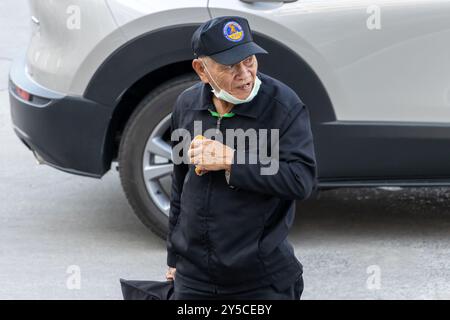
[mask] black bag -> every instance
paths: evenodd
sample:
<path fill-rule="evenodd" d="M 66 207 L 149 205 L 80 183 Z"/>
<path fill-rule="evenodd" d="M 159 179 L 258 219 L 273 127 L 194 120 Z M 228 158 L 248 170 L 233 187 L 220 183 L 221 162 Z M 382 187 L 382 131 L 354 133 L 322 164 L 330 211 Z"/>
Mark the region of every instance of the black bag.
<path fill-rule="evenodd" d="M 174 282 L 170 280 L 164 281 L 137 280 L 130 280 L 120 279 L 121 287 L 124 300 L 173 300 Z"/>

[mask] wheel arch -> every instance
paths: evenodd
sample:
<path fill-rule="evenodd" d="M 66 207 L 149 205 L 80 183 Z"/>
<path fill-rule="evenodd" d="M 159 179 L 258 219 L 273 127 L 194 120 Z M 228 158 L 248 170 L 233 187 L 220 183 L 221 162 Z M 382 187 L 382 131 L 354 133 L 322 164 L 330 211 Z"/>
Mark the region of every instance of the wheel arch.
<path fill-rule="evenodd" d="M 90 81 L 84 93 L 84 97 L 110 107 L 114 109 L 104 141 L 103 160 L 105 168 L 110 168 L 111 162 L 117 157 L 117 149 L 123 128 L 137 105 L 149 92 L 160 84 L 175 77 L 192 72 L 191 62 L 193 58 L 190 42 L 191 36 L 199 24 L 183 24 L 160 29 L 146 33 L 127 42 L 112 53 L 100 66 Z M 303 58 L 287 46 L 272 38 L 257 32 L 253 32 L 255 41 L 267 50 L 270 54 L 258 56 L 259 70 L 280 80 L 292 88 L 309 108 L 311 115 L 312 128 L 315 135 L 319 123 L 337 120 L 328 94 L 323 84 L 315 72 Z M 280 63 L 289 68 L 280 68 Z"/>

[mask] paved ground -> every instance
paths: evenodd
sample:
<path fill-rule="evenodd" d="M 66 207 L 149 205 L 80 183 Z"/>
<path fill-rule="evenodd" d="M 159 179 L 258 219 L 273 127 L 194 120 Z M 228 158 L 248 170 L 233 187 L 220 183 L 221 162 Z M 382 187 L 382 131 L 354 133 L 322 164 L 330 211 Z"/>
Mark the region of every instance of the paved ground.
<path fill-rule="evenodd" d="M 164 242 L 146 230 L 134 216 L 121 190 L 117 172 L 112 171 L 100 180 L 69 175 L 46 166 L 38 166 L 29 151 L 21 144 L 12 131 L 7 94 L 7 74 L 11 59 L 27 46 L 29 14 L 24 0 L 1 0 L 0 5 L 0 299 L 121 299 L 118 278 L 164 279 L 166 253 Z M 450 299 L 450 231 L 449 188 L 430 189 L 348 189 L 321 193 L 319 198 L 298 204 L 298 215 L 290 237 L 295 246 L 297 255 L 304 265 L 305 299 Z M 81 289 L 70 289 L 74 277 L 78 267 L 81 275 Z"/>

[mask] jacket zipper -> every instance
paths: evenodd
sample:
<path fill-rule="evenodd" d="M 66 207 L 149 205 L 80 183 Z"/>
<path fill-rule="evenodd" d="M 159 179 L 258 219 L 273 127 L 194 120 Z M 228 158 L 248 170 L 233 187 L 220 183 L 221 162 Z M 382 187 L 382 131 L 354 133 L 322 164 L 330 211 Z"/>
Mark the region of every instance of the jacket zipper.
<path fill-rule="evenodd" d="M 217 120 L 216 127 L 216 133 L 218 134 L 220 131 L 220 124 L 223 116 L 219 116 Z"/>
<path fill-rule="evenodd" d="M 216 126 L 216 134 L 218 134 L 220 130 L 220 124 L 223 117 L 224 116 L 219 114 L 219 113 L 214 111 L 210 109 L 207 110 L 212 114 L 210 115 L 212 115 L 217 117 Z"/>
<path fill-rule="evenodd" d="M 216 128 L 216 133 L 217 135 L 220 131 L 220 127 L 221 121 L 223 117 L 230 117 L 234 116 L 234 113 L 231 112 L 220 115 L 219 113 L 214 111 L 210 109 L 207 110 L 212 114 L 210 115 L 212 115 L 217 117 Z"/>
<path fill-rule="evenodd" d="M 220 123 L 222 122 L 222 118 L 229 118 L 235 115 L 234 114 L 233 112 L 225 113 L 222 115 L 217 112 L 212 110 L 209 107 L 208 110 L 211 114 L 212 116 L 217 117 L 216 128 L 216 133 L 217 135 L 220 131 Z M 208 235 L 206 240 L 209 242 L 207 247 L 208 253 L 208 270 L 211 277 L 215 284 L 217 280 L 216 276 L 212 270 L 210 261 L 211 261 L 212 250 L 211 249 L 211 240 Z M 210 204 L 211 191 L 210 189 L 213 182 L 211 177 L 213 176 L 209 175 L 208 193 L 207 207 L 209 212 Z M 217 288 L 215 285 L 214 290 L 214 291 L 217 295 Z M 209 231 L 208 228 L 208 223 L 206 223 L 207 231 Z"/>

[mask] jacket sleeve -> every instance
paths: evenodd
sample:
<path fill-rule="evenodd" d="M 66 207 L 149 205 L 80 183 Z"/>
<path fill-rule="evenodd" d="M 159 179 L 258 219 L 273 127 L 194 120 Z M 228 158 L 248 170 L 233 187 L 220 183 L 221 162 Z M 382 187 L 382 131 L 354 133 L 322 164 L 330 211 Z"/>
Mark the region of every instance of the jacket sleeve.
<path fill-rule="evenodd" d="M 279 130 L 279 156 L 274 158 L 271 153 L 270 160 L 274 162 L 273 164 L 262 163 L 257 155 L 254 155 L 257 163 L 248 163 L 249 151 L 235 149 L 233 157 L 233 162 L 231 166 L 229 182 L 230 186 L 273 195 L 283 199 L 287 199 L 300 200 L 308 198 L 317 187 L 317 169 L 313 141 L 308 108 L 302 103 L 298 103 L 288 114 L 284 122 L 284 126 Z M 275 165 L 279 166 L 275 174 L 261 174 L 263 168 Z M 238 154 L 243 160 L 245 156 L 246 162 L 242 164 L 236 162 Z"/>
<path fill-rule="evenodd" d="M 173 165 L 172 179 L 170 200 L 169 223 L 168 233 L 166 242 L 167 246 L 167 266 L 175 268 L 176 266 L 176 253 L 172 245 L 171 239 L 172 233 L 174 228 L 177 223 L 180 212 L 180 200 L 185 177 L 188 170 L 188 165 L 183 162 L 182 163 Z M 177 129 L 178 125 L 176 121 L 175 107 L 171 117 L 171 128 L 170 133 L 172 134 L 173 130 Z M 171 141 L 172 150 L 179 141 Z"/>

